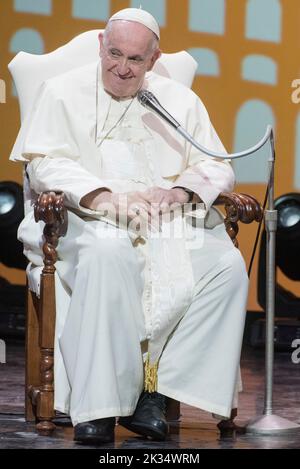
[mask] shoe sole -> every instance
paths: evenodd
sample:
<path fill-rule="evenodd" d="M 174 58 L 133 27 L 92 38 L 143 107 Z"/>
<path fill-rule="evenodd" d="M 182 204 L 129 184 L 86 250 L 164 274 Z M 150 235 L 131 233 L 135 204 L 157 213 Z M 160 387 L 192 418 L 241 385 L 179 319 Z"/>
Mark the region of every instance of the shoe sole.
<path fill-rule="evenodd" d="M 128 423 L 130 424 L 118 422 L 120 423 L 118 424 L 129 430 L 145 437 L 150 437 L 155 440 L 162 441 L 166 440 L 166 435 L 164 431 L 159 431 L 159 429 L 155 429 L 151 426 L 148 426 L 144 424 L 141 426 L 138 424 Z"/>
<path fill-rule="evenodd" d="M 114 437 L 100 438 L 98 438 L 94 436 L 87 436 L 83 437 L 80 437 L 74 438 L 74 441 L 79 443 L 86 444 L 101 444 L 114 442 Z"/>

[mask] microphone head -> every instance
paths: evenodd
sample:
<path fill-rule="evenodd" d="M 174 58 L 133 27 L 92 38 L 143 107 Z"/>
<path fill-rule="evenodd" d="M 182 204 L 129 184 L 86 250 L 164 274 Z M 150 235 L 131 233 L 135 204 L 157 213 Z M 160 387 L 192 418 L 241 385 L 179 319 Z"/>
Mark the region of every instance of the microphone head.
<path fill-rule="evenodd" d="M 151 108 L 153 108 L 153 105 L 159 105 L 159 103 L 155 96 L 154 97 L 153 93 L 147 90 L 143 89 L 142 89 L 138 91 L 137 96 L 139 102 L 144 106 L 150 105 Z"/>
<path fill-rule="evenodd" d="M 141 104 L 148 109 L 149 109 L 157 114 L 164 120 L 168 122 L 168 124 L 177 129 L 180 125 L 161 105 L 159 101 L 157 99 L 153 94 L 153 93 L 147 90 L 143 89 L 140 89 L 137 94 L 137 98 L 140 103 Z"/>

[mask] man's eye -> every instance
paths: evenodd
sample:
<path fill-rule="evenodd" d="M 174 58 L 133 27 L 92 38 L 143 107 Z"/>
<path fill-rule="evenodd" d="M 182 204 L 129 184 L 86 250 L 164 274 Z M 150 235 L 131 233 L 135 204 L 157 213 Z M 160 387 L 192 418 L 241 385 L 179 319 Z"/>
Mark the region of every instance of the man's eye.
<path fill-rule="evenodd" d="M 118 57 L 121 55 L 116 51 L 112 51 L 110 52 L 113 57 Z"/>
<path fill-rule="evenodd" d="M 132 58 L 129 60 L 133 63 L 139 63 L 143 62 L 143 59 L 139 58 Z"/>

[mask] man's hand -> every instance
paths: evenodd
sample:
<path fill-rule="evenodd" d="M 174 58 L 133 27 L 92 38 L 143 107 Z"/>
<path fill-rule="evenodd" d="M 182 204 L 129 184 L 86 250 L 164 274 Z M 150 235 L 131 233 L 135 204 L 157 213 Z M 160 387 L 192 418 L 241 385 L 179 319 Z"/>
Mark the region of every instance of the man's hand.
<path fill-rule="evenodd" d="M 102 188 L 89 193 L 81 199 L 80 204 L 84 207 L 97 211 L 109 211 L 113 212 L 117 215 L 122 217 L 127 216 L 131 219 L 139 215 L 147 215 L 154 216 L 154 210 L 144 192 L 134 191 L 136 192 L 118 193 L 114 193 L 104 188 Z"/>
<path fill-rule="evenodd" d="M 150 203 L 155 203 L 159 205 L 163 209 L 173 204 L 178 204 L 182 205 L 188 202 L 189 196 L 183 189 L 179 188 L 174 188 L 169 190 L 158 187 L 152 187 L 144 193 Z"/>
<path fill-rule="evenodd" d="M 158 215 L 168 213 L 177 209 L 188 202 L 189 196 L 182 188 L 174 188 L 169 190 L 158 187 L 153 187 L 143 192 L 138 191 L 123 193 L 113 193 L 105 188 L 98 189 L 88 194 L 81 199 L 81 205 L 87 208 L 105 213 L 105 216 L 114 219 L 118 223 L 125 226 L 130 224 L 132 220 L 138 225 L 146 227 L 150 227 L 156 231 L 160 229 L 161 217 Z"/>
<path fill-rule="evenodd" d="M 88 194 L 81 199 L 81 205 L 92 210 L 102 210 L 104 205 L 112 204 L 117 213 L 124 215 L 125 213 L 132 217 L 136 216 L 137 212 L 145 212 L 152 217 L 158 215 L 159 211 L 165 212 L 168 211 L 169 207 L 175 204 L 182 205 L 188 202 L 189 196 L 182 188 L 165 189 L 158 187 L 153 187 L 143 192 L 138 191 L 125 193 L 113 193 L 105 188 L 98 189 Z"/>
<path fill-rule="evenodd" d="M 81 198 L 80 203 L 81 206 L 92 210 L 97 210 L 98 205 L 101 203 L 109 202 L 112 194 L 112 192 L 106 188 L 99 188 L 87 194 L 83 197 Z"/>

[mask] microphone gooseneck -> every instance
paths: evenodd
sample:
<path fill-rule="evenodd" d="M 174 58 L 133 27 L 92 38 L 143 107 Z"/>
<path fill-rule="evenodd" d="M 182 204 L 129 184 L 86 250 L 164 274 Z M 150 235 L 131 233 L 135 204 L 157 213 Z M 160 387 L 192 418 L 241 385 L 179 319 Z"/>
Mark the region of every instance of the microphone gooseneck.
<path fill-rule="evenodd" d="M 246 150 L 236 153 L 228 154 L 226 153 L 216 152 L 206 148 L 194 140 L 194 139 L 176 120 L 159 102 L 152 92 L 144 89 L 141 89 L 137 94 L 138 101 L 146 108 L 154 112 L 170 125 L 197 149 L 208 156 L 223 159 L 235 159 L 245 157 L 254 153 L 259 149 L 263 147 L 269 139 L 271 144 L 270 161 L 274 157 L 273 144 L 273 130 L 271 126 L 267 126 L 266 132 L 263 138 L 254 146 Z"/>

